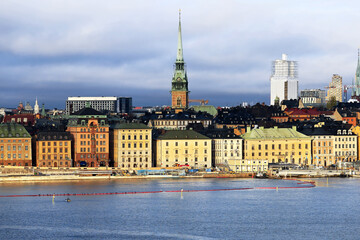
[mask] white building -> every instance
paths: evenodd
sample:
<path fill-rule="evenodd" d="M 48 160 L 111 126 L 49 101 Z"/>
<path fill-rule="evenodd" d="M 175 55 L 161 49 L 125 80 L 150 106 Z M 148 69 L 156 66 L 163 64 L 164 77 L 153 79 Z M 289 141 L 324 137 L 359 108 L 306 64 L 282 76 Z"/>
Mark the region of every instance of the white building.
<path fill-rule="evenodd" d="M 85 108 L 86 104 L 89 103 L 91 107 L 92 108 L 98 111 L 109 111 L 115 113 L 130 113 L 132 109 L 132 98 L 130 97 L 68 97 L 67 101 L 66 102 L 66 114 L 71 114 L 78 111 L 83 108 Z"/>
<path fill-rule="evenodd" d="M 287 61 L 287 54 L 282 54 L 282 59 L 273 61 L 272 66 L 272 74 L 270 79 L 271 83 L 271 89 L 270 104 L 274 106 L 275 98 L 278 97 L 280 102 L 283 100 L 298 99 L 298 84 L 297 61 Z"/>

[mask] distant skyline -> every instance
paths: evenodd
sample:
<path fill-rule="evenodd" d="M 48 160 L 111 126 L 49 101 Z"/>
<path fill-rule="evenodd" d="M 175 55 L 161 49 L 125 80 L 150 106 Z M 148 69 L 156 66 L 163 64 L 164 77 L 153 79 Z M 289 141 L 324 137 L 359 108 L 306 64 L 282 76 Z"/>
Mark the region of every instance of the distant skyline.
<path fill-rule="evenodd" d="M 46 108 L 65 108 L 65 102 L 68 96 L 132 96 L 134 106 L 170 105 L 170 90 L 177 45 L 178 10 L 182 10 L 182 26 L 184 57 L 186 63 L 189 82 L 190 99 L 207 99 L 212 106 L 235 106 L 245 101 L 251 103 L 264 102 L 269 105 L 271 62 L 281 58 L 282 53 L 288 54 L 288 58 L 299 62 L 299 89 L 318 88 L 324 89 L 329 83 L 333 74 L 342 75 L 345 86 L 351 84 L 356 70 L 358 49 L 360 45 L 360 24 L 358 12 L 360 1 L 322 0 L 314 1 L 258 0 L 254 1 L 228 0 L 224 1 L 204 0 L 193 1 L 139 0 L 108 1 L 82 0 L 73 1 L 3 0 L 0 9 L 0 107 L 16 107 L 20 100 L 25 104 L 28 100 L 33 107 L 37 96 L 40 105 L 44 102 Z"/>

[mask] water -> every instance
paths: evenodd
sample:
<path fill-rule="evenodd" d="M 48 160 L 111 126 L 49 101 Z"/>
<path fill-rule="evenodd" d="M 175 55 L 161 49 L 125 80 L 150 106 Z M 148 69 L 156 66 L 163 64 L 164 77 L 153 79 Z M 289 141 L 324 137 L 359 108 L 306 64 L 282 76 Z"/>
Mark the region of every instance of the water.
<path fill-rule="evenodd" d="M 53 204 L 51 197 L 0 198 L 0 239 L 255 239 L 360 239 L 360 211 L 358 205 L 360 201 L 360 179 L 329 179 L 329 185 L 326 184 L 326 179 L 317 179 L 317 188 L 301 189 L 257 190 L 207 192 L 185 192 L 182 199 L 180 193 L 164 193 L 125 195 L 87 196 L 72 196 L 70 204 L 64 201 L 65 197 L 56 197 Z M 79 193 L 170 190 L 189 189 L 212 189 L 275 186 L 300 186 L 294 181 L 247 179 L 153 179 L 147 180 L 73 181 L 69 182 L 0 184 L 0 195 L 52 193 Z"/>

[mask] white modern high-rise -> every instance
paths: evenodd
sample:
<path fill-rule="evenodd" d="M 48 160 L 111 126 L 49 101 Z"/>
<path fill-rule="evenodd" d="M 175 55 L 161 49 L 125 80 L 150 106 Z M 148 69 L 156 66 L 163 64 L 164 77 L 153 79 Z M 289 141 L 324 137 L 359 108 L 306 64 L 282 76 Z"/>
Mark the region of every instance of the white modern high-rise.
<path fill-rule="evenodd" d="M 282 100 L 298 99 L 298 82 L 297 61 L 287 61 L 287 54 L 282 54 L 282 60 L 276 60 L 272 62 L 272 74 L 270 80 L 271 84 L 270 105 L 274 105 L 275 100 L 278 96 L 280 104 Z"/>

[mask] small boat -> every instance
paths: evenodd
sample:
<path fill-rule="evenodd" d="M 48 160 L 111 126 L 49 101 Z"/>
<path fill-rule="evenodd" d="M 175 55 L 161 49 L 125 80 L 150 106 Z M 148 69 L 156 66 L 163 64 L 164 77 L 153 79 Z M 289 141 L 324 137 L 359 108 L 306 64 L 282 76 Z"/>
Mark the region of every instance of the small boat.
<path fill-rule="evenodd" d="M 66 202 L 71 202 L 71 199 L 70 198 L 66 198 L 65 201 Z"/>
<path fill-rule="evenodd" d="M 264 173 L 258 172 L 255 176 L 255 178 L 267 178 L 267 177 L 266 173 Z"/>

